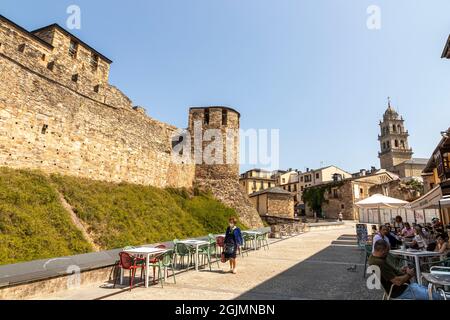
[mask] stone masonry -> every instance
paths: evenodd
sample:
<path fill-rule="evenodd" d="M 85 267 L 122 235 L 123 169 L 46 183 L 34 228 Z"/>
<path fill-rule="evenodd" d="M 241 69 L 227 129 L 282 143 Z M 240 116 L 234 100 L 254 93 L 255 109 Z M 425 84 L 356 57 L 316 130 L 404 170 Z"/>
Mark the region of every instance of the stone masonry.
<path fill-rule="evenodd" d="M 15 168 L 38 169 L 48 173 L 56 173 L 112 182 L 125 182 L 162 187 L 182 187 L 191 188 L 197 182 L 202 185 L 209 185 L 216 196 L 226 204 L 236 209 L 242 220 L 250 226 L 261 226 L 261 220 L 239 187 L 238 176 L 239 165 L 197 165 L 190 163 L 177 163 L 172 160 L 173 137 L 180 129 L 147 116 L 142 107 L 133 107 L 131 100 L 118 89 L 108 83 L 110 60 L 59 26 L 53 25 L 29 32 L 0 15 L 0 165 Z M 227 119 L 230 127 L 239 128 L 239 113 L 230 111 Z M 228 109 L 219 108 L 222 118 L 222 110 Z"/>

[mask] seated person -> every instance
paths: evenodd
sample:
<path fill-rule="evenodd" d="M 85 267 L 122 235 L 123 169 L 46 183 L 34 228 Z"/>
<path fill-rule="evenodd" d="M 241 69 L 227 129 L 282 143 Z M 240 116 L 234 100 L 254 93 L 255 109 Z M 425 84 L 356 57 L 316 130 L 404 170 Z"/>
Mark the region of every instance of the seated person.
<path fill-rule="evenodd" d="M 445 259 L 450 252 L 450 247 L 448 241 L 448 240 L 443 234 L 439 234 L 436 239 L 437 241 L 435 251 L 440 253 L 442 255 L 441 258 L 441 259 Z"/>
<path fill-rule="evenodd" d="M 397 248 L 402 243 L 400 239 L 392 230 L 389 223 L 388 225 L 388 223 L 385 225 L 388 231 L 386 235 L 389 241 L 390 247 L 393 248 Z"/>
<path fill-rule="evenodd" d="M 388 263 L 386 259 L 389 253 L 389 244 L 383 240 L 378 240 L 374 245 L 374 251 L 368 260 L 369 266 L 378 266 L 380 270 L 380 275 L 381 277 L 380 282 L 385 291 L 389 293 L 392 288 L 391 298 L 404 299 L 425 300 L 429 299 L 427 287 L 419 285 L 416 283 L 409 283 L 410 279 L 414 277 L 416 271 L 407 267 L 400 270 L 398 270 Z M 437 292 L 433 292 L 433 300 L 441 300 L 442 298 Z M 409 284 L 407 287 L 403 284 Z"/>
<path fill-rule="evenodd" d="M 429 243 L 429 241 L 428 239 L 423 232 L 421 226 L 417 225 L 414 229 L 414 233 L 415 235 L 412 242 L 411 248 L 416 249 L 423 250 L 427 248 Z"/>
<path fill-rule="evenodd" d="M 379 240 L 383 240 L 390 244 L 390 242 L 388 236 L 387 236 L 389 231 L 387 227 L 384 225 L 383 225 L 379 227 L 379 231 L 373 238 L 373 245 L 372 252 L 374 251 L 374 247 L 376 242 Z"/>
<path fill-rule="evenodd" d="M 408 238 L 413 238 L 414 236 L 414 230 L 408 222 L 405 222 L 404 224 L 404 228 L 402 230 L 400 235 L 403 237 Z"/>

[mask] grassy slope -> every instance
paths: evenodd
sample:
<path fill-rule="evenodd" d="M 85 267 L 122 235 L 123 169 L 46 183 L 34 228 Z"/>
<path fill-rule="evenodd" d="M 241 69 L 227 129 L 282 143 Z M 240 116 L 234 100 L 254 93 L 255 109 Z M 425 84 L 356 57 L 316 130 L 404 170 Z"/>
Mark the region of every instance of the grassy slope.
<path fill-rule="evenodd" d="M 96 243 L 104 249 L 118 248 L 129 245 L 139 245 L 172 240 L 176 238 L 183 238 L 201 236 L 211 233 L 220 233 L 225 231 L 228 217 L 235 215 L 235 211 L 225 206 L 211 196 L 206 194 L 190 195 L 186 190 L 172 189 L 161 189 L 149 186 L 142 186 L 127 184 L 114 184 L 70 177 L 52 176 L 52 180 L 69 203 L 73 206 L 78 217 L 90 226 L 90 231 Z"/>
<path fill-rule="evenodd" d="M 39 172 L 0 168 L 0 265 L 90 252 L 92 248 L 72 222 L 68 214 L 59 201 L 57 190 L 62 193 L 79 218 L 85 222 L 94 241 L 103 249 L 119 248 L 129 245 L 139 245 L 159 242 L 182 238 L 201 236 L 211 233 L 224 233 L 229 217 L 235 215 L 235 211 L 225 206 L 208 194 L 198 194 L 194 196 L 183 189 L 163 189 L 127 184 L 116 184 L 72 177 L 53 175 L 49 177 Z"/>
<path fill-rule="evenodd" d="M 5 264 L 31 260 L 89 252 L 93 249 L 83 238 L 81 232 L 77 230 L 71 221 L 67 213 L 61 205 L 57 195 L 46 177 L 36 172 L 22 171 L 0 168 L 0 264 Z"/>

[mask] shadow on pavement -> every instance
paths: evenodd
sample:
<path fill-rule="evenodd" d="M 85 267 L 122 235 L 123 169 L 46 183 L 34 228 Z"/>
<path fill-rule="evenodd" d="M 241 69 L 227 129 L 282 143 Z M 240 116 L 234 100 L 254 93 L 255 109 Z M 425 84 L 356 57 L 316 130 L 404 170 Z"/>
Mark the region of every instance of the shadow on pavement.
<path fill-rule="evenodd" d="M 273 299 L 277 300 L 296 299 L 319 299 L 332 300 L 336 299 L 349 300 L 373 299 L 377 300 L 381 299 L 383 292 L 380 290 L 369 290 L 366 286 L 366 281 L 363 277 L 365 256 L 362 250 L 356 246 L 356 235 L 342 235 L 329 246 L 316 254 L 246 292 L 236 299 L 240 300 Z"/>

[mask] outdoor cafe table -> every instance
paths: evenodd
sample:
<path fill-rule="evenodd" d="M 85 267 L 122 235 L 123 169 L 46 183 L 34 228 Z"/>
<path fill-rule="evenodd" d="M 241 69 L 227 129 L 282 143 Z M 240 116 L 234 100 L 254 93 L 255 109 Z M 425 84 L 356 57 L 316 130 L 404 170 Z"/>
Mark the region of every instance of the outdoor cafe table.
<path fill-rule="evenodd" d="M 193 247 L 195 247 L 196 250 L 194 258 L 195 258 L 195 270 L 198 271 L 199 253 L 199 247 L 207 245 L 209 245 L 209 242 L 204 240 L 182 240 L 178 242 Z"/>
<path fill-rule="evenodd" d="M 438 285 L 443 286 L 450 286 L 450 275 L 446 274 L 445 274 L 424 273 L 422 275 L 427 282 L 429 283 L 428 287 L 428 291 L 430 300 L 432 300 L 432 293 L 434 286 Z"/>
<path fill-rule="evenodd" d="M 146 257 L 146 263 L 145 282 L 145 287 L 148 288 L 149 284 L 149 270 L 150 256 L 161 254 L 167 251 L 166 249 L 147 247 L 137 247 L 139 248 L 128 249 L 123 251 L 131 255 L 136 256 L 142 255 Z M 122 281 L 122 274 L 123 270 L 121 270 L 121 283 Z"/>
<path fill-rule="evenodd" d="M 241 232 L 252 236 L 253 236 L 254 246 L 254 250 L 257 250 L 257 236 L 262 234 L 261 232 L 255 231 L 245 231 Z"/>
<path fill-rule="evenodd" d="M 406 250 L 391 250 L 390 253 L 394 255 L 398 255 L 406 257 L 410 257 L 414 258 L 415 264 L 416 275 L 416 279 L 418 284 L 422 285 L 422 280 L 420 266 L 420 260 L 421 258 L 430 257 L 439 257 L 441 253 L 429 251 L 412 250 L 408 249 Z"/>

